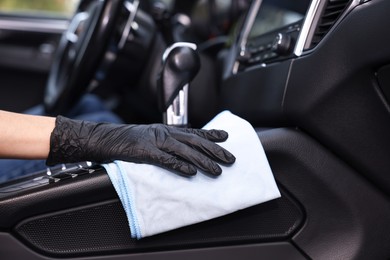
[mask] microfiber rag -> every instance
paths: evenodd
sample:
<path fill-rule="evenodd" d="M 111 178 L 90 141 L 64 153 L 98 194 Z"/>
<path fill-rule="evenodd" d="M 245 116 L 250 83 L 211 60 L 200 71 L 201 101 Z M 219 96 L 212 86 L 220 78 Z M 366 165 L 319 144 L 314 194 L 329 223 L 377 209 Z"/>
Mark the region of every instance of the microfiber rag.
<path fill-rule="evenodd" d="M 227 141 L 219 144 L 234 154 L 237 162 L 230 166 L 221 166 L 223 172 L 218 178 L 211 178 L 198 171 L 196 176 L 189 178 L 179 176 L 169 171 L 152 165 L 131 163 L 119 161 L 103 165 L 107 171 L 113 185 L 122 203 L 129 221 L 131 236 L 138 239 L 215 218 L 280 197 L 280 193 L 276 184 L 263 148 L 257 135 L 251 125 L 246 121 L 228 111 L 224 111 L 218 115 L 203 128 L 206 129 L 221 129 L 227 131 L 229 135 Z"/>

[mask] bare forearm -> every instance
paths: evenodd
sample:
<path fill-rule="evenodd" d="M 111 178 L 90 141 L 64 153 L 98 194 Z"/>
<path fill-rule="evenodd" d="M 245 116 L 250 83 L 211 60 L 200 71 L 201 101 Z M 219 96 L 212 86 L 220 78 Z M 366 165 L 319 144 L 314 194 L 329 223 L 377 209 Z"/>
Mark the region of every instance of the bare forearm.
<path fill-rule="evenodd" d="M 117 160 L 121 160 L 139 163 L 148 163 L 160 166 L 186 176 L 192 176 L 200 169 L 217 177 L 223 171 L 217 163 L 232 164 L 236 158 L 228 151 L 215 143 L 225 141 L 229 134 L 221 130 L 181 129 L 160 124 L 144 125 L 127 125 L 104 123 L 97 123 L 85 121 L 74 120 L 59 116 L 55 118 L 40 116 L 34 116 L 0 111 L 0 158 L 41 159 L 46 159 L 46 164 L 50 166 L 61 163 L 73 163 L 83 161 L 106 162 Z"/>
<path fill-rule="evenodd" d="M 50 135 L 54 128 L 55 124 L 55 118 L 39 116 L 26 115 L 8 112 L 0 110 L 0 158 L 40 159 L 45 159 L 48 155 L 50 147 Z"/>

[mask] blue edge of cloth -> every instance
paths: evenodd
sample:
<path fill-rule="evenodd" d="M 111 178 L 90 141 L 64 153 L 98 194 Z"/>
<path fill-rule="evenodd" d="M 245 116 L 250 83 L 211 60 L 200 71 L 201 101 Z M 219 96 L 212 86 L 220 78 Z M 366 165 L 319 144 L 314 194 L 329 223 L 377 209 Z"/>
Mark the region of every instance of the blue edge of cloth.
<path fill-rule="evenodd" d="M 124 178 L 119 178 L 120 184 L 121 185 L 115 185 L 118 183 L 113 182 L 113 183 L 121 192 L 117 194 L 125 194 L 128 196 L 121 196 L 121 200 L 125 205 L 125 207 L 126 213 L 128 217 L 131 236 L 133 238 L 140 239 L 143 237 L 142 236 L 137 216 L 134 204 L 134 197 L 131 191 L 131 189 L 132 185 L 126 181 L 128 179 Z M 126 171 L 123 167 L 121 162 L 119 161 L 114 161 L 114 165 L 118 167 L 121 174 L 125 174 L 127 172 Z M 109 176 L 111 171 L 106 168 L 109 166 L 103 165 L 106 169 Z M 110 176 L 110 178 L 115 178 L 114 176 Z M 125 190 L 125 192 L 123 192 L 123 187 Z"/>

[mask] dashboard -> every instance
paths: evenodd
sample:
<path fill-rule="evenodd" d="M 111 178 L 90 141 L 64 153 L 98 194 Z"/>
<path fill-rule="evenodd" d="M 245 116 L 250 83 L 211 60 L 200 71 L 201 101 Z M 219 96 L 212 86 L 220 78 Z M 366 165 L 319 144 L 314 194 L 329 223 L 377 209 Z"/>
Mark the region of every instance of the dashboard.
<path fill-rule="evenodd" d="M 249 8 L 235 43 L 234 55 L 234 60 L 229 68 L 229 73 L 235 74 L 253 67 L 264 66 L 271 63 L 302 56 L 309 50 L 316 46 L 329 31 L 336 25 L 354 8 L 364 1 L 356 0 L 325 1 L 315 0 L 299 0 L 295 1 L 281 0 L 274 1 L 270 0 L 254 0 Z"/>
<path fill-rule="evenodd" d="M 311 2 L 310 0 L 300 1 L 293 1 L 281 0 L 277 1 L 265 0 L 253 1 L 241 30 L 241 34 L 237 39 L 237 44 L 238 50 L 237 61 L 233 69 L 233 73 L 236 73 L 254 65 L 258 65 L 265 66 L 265 64 L 293 57 L 294 53 L 294 49 L 300 35 L 306 14 Z"/>
<path fill-rule="evenodd" d="M 247 67 L 258 64 L 264 65 L 264 64 L 292 57 L 294 48 L 300 34 L 306 12 L 310 4 L 310 1 L 279 1 L 263 0 L 265 1 L 254 1 L 252 7 L 248 13 L 241 37 L 238 41 L 239 53 L 237 58 L 239 63 L 235 67 L 234 72 L 245 70 Z M 295 3 L 299 2 L 299 6 Z"/>
<path fill-rule="evenodd" d="M 221 87 L 222 99 L 221 103 L 223 109 L 228 109 L 250 120 L 253 124 L 261 126 L 266 125 L 274 126 L 287 125 L 291 124 L 285 104 L 289 84 L 292 85 L 291 74 L 294 70 L 296 61 L 300 60 L 311 55 L 326 37 L 332 35 L 331 33 L 352 10 L 364 2 L 357 0 L 324 1 L 318 0 L 291 1 L 285 0 L 274 1 L 270 0 L 253 0 L 244 18 L 234 42 L 221 63 L 224 64 Z M 332 57 L 328 57 L 329 62 L 333 62 Z M 242 100 L 246 101 L 243 107 Z M 314 64 L 318 64 L 318 60 Z"/>

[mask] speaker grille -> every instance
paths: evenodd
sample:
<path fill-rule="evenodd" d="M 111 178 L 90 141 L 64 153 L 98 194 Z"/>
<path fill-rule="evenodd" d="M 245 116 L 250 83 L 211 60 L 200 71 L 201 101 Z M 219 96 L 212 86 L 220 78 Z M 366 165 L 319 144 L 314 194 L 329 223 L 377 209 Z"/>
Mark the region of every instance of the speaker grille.
<path fill-rule="evenodd" d="M 302 223 L 304 215 L 299 206 L 284 193 L 282 198 L 255 206 L 229 215 L 155 236 L 142 239 L 138 241 L 130 238 L 130 233 L 126 216 L 119 200 L 109 201 L 95 205 L 82 207 L 33 218 L 24 221 L 15 228 L 16 236 L 35 250 L 47 255 L 62 256 L 79 256 L 126 252 L 137 252 L 170 249 L 180 249 L 204 246 L 213 246 L 231 244 L 238 244 L 262 241 L 276 241 L 283 240 L 291 236 Z"/>

